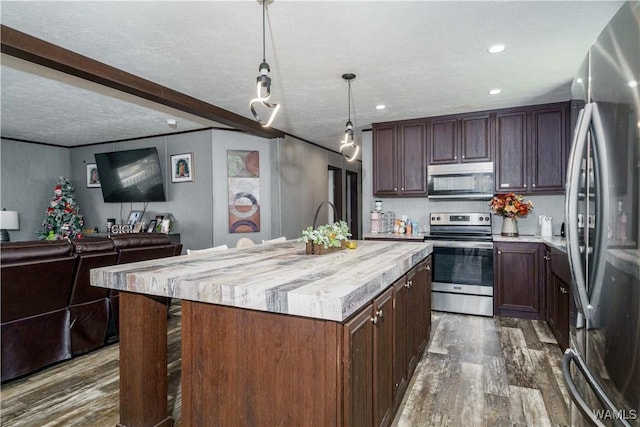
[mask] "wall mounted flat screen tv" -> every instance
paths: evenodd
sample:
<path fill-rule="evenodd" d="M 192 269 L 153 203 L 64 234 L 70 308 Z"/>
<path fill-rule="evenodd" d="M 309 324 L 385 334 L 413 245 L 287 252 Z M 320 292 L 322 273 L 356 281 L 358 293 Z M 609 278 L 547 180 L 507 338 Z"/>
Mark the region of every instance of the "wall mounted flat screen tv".
<path fill-rule="evenodd" d="M 147 202 L 166 201 L 158 153 L 156 147 L 94 154 L 100 179 L 104 202 Z"/>

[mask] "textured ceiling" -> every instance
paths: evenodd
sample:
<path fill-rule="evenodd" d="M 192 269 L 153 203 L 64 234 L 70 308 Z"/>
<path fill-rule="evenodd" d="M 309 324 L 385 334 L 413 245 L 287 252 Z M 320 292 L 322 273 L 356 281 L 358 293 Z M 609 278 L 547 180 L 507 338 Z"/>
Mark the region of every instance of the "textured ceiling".
<path fill-rule="evenodd" d="M 571 81 L 592 42 L 623 3 L 611 1 L 527 1 L 415 2 L 393 1 L 295 1 L 277 0 L 268 6 L 266 58 L 271 67 L 273 101 L 283 105 L 273 127 L 336 151 L 347 119 L 347 84 L 340 76 L 347 71 L 358 75 L 352 83 L 352 119 L 358 131 L 376 122 L 568 100 Z M 249 118 L 248 102 L 254 95 L 258 66 L 262 59 L 262 6 L 254 0 L 181 2 L 162 1 L 76 2 L 2 1 L 1 15 L 2 24 Z M 178 131 L 214 126 L 213 122 L 137 99 L 2 55 L 2 136 L 69 146 L 168 133 L 166 118 L 178 118 Z M 498 42 L 507 44 L 507 50 L 494 56 L 487 53 L 488 46 Z M 487 91 L 498 86 L 502 94 L 491 97 Z M 381 111 L 374 109 L 380 102 L 388 107 Z"/>

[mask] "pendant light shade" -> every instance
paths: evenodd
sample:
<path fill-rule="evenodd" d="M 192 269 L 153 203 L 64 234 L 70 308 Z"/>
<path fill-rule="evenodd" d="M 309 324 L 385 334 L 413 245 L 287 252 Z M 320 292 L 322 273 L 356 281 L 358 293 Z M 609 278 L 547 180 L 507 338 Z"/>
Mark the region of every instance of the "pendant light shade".
<path fill-rule="evenodd" d="M 271 95 L 271 78 L 269 77 L 270 67 L 265 58 L 265 22 L 266 0 L 262 0 L 263 15 L 262 19 L 263 33 L 263 58 L 261 63 L 259 66 L 259 74 L 257 78 L 256 88 L 257 96 L 250 101 L 250 109 L 255 119 L 264 127 L 270 127 L 280 108 L 280 105 L 275 103 L 269 103 L 268 101 Z M 271 110 L 268 119 L 264 120 L 256 111 L 256 107 L 261 105 L 267 113 Z"/>
<path fill-rule="evenodd" d="M 352 73 L 347 73 L 342 75 L 342 78 L 348 82 L 348 120 L 346 124 L 346 128 L 344 138 L 341 142 L 340 148 L 340 152 L 347 161 L 351 161 L 355 160 L 359 152 L 359 148 L 354 139 L 354 135 L 353 124 L 350 119 L 351 107 L 351 80 L 355 79 L 356 75 Z"/>

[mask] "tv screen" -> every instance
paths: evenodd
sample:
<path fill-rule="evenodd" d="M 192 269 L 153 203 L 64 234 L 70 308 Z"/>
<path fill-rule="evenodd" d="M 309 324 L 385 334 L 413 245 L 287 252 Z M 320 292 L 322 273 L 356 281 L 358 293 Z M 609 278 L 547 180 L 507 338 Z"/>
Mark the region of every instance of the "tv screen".
<path fill-rule="evenodd" d="M 166 201 L 158 153 L 155 147 L 95 154 L 95 157 L 103 195 L 105 202 L 141 202 Z"/>

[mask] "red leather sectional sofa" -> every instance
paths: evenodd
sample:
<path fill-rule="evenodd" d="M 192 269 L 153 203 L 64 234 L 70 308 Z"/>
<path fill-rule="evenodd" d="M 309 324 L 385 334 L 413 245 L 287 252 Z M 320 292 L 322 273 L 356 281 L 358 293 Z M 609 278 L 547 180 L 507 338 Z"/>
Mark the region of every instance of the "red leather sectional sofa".
<path fill-rule="evenodd" d="M 1 337 L 1 381 L 7 381 L 32 372 L 49 365 L 99 348 L 110 342 L 117 340 L 118 320 L 118 292 L 89 285 L 89 269 L 105 266 L 179 255 L 183 245 L 171 243 L 167 235 L 152 233 L 115 235 L 108 238 L 87 238 L 71 241 L 33 241 L 0 243 Z"/>

